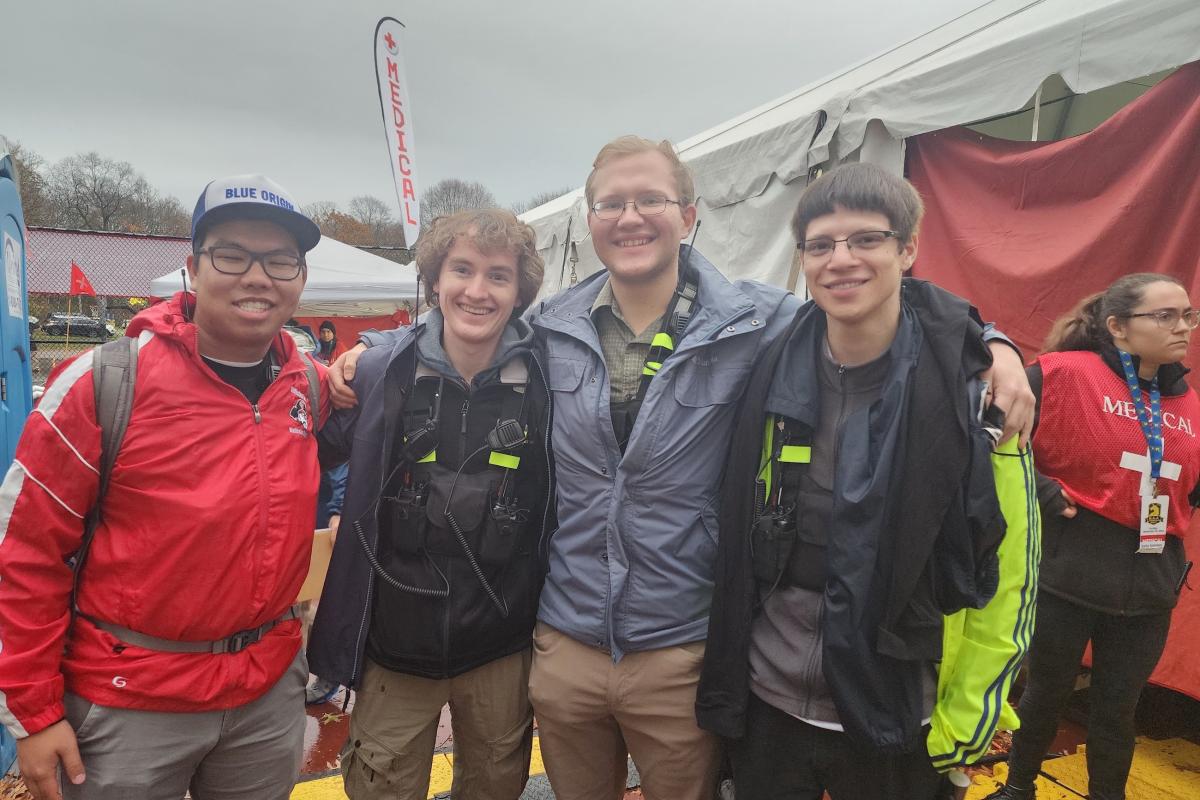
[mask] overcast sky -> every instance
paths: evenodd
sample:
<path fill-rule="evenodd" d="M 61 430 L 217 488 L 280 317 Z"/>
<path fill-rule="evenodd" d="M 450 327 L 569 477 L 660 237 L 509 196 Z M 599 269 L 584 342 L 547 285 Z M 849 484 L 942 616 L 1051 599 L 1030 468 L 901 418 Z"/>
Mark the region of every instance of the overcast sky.
<path fill-rule="evenodd" d="M 380 16 L 394 16 L 407 25 L 405 50 L 419 182 L 425 187 L 447 176 L 480 181 L 505 205 L 546 190 L 582 185 L 598 147 L 618 134 L 633 133 L 678 141 L 909 39 L 982 5 L 987 0 L 835 0 L 639 0 L 508 0 L 393 0 L 0 0 L 0 133 L 40 153 L 48 162 L 89 149 L 133 164 L 157 189 L 178 196 L 189 210 L 205 183 L 215 177 L 243 172 L 265 172 L 291 190 L 302 203 L 332 199 L 344 208 L 355 194 L 373 194 L 396 206 L 373 68 L 372 34 Z"/>

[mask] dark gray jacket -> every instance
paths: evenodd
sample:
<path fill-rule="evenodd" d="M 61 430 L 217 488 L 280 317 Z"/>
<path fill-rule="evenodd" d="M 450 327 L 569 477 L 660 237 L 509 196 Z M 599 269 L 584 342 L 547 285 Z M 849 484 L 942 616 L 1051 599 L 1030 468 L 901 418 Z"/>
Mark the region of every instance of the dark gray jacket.
<path fill-rule="evenodd" d="M 422 364 L 458 383 L 462 381 L 440 348 L 440 314 L 433 314 L 411 327 L 390 331 L 360 358 L 353 386 L 360 399 L 355 408 L 335 411 L 319 435 L 323 465 L 350 458 L 350 471 L 341 525 L 309 645 L 309 668 L 322 678 L 353 687 L 360 681 L 379 579 L 370 564 L 359 534 L 375 557 L 384 561 L 393 548 L 381 538 L 374 507 L 388 472 L 397 461 L 396 448 L 406 394 L 411 390 L 419 351 Z M 532 332 L 524 322 L 516 319 L 506 331 L 493 366 L 476 377 L 470 389 L 470 411 L 463 410 L 464 428 L 470 427 L 471 449 L 496 418 L 494 385 L 504 381 L 500 368 L 515 357 L 529 357 L 529 423 L 531 441 L 516 480 L 536 483 L 537 507 L 529 515 L 541 547 L 493 580 L 509 603 L 510 615 L 503 619 L 495 611 L 463 558 L 438 557 L 438 567 L 452 582 L 450 597 L 442 599 L 392 597 L 390 606 L 397 625 L 405 626 L 404 634 L 390 638 L 404 642 L 404 652 L 394 655 L 393 669 L 432 678 L 449 677 L 529 646 L 544 563 L 544 539 L 553 527 L 552 482 L 548 437 L 550 406 L 541 366 L 530 350 Z M 391 563 L 388 571 L 409 585 L 432 586 L 431 576 L 414 575 L 419 558 L 410 563 Z M 444 412 L 457 439 L 460 404 L 450 404 L 454 409 Z M 525 464 L 536 465 L 537 477 L 523 478 Z"/>

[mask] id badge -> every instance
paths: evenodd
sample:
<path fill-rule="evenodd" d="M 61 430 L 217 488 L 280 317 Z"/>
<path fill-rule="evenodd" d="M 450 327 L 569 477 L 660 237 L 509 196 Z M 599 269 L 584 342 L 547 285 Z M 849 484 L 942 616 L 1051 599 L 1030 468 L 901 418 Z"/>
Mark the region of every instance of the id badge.
<path fill-rule="evenodd" d="M 1141 508 L 1138 553 L 1161 554 L 1164 550 L 1167 531 L 1167 524 L 1169 505 L 1169 495 L 1156 495 L 1141 497 Z"/>

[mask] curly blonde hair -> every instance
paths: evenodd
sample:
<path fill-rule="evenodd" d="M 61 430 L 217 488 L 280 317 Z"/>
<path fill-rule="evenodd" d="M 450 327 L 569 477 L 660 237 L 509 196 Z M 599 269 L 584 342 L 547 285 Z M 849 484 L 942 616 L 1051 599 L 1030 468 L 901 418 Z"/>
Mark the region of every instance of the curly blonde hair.
<path fill-rule="evenodd" d="M 612 140 L 601 148 L 594 160 L 593 169 L 589 175 L 585 184 L 586 201 L 589 207 L 594 203 L 595 176 L 601 167 L 615 159 L 647 152 L 659 152 L 669 161 L 677 186 L 681 211 L 691 204 L 695 199 L 694 181 L 690 168 L 680 160 L 671 142 L 665 139 L 657 143 L 651 140 L 633 135 L 625 135 Z"/>
<path fill-rule="evenodd" d="M 481 253 L 512 252 L 517 258 L 518 304 L 514 314 L 526 308 L 536 297 L 543 281 L 544 263 L 536 247 L 536 236 L 532 228 L 518 219 L 511 211 L 495 208 L 467 210 L 435 218 L 420 236 L 416 244 L 414 260 L 425 287 L 425 299 L 428 304 L 434 305 L 433 285 L 438 279 L 445 259 L 459 236 L 466 236 Z"/>

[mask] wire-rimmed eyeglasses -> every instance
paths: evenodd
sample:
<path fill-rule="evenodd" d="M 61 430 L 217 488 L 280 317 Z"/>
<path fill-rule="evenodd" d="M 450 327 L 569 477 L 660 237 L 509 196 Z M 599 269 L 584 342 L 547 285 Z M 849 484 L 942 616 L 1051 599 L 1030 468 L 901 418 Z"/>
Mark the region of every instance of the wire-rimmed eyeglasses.
<path fill-rule="evenodd" d="M 859 251 L 870 251 L 879 248 L 890 238 L 898 237 L 897 231 L 886 230 L 858 231 L 842 239 L 836 239 L 829 237 L 816 237 L 802 241 L 796 245 L 806 260 L 821 261 L 832 257 L 838 243 L 845 243 L 850 252 Z"/>
<path fill-rule="evenodd" d="M 1144 317 L 1153 319 L 1161 329 L 1171 330 L 1176 327 L 1181 318 L 1189 329 L 1195 329 L 1200 323 L 1200 311 L 1191 308 L 1183 310 L 1177 309 L 1161 309 L 1149 312 L 1130 313 L 1124 316 L 1131 317 Z"/>
<path fill-rule="evenodd" d="M 632 204 L 639 215 L 644 216 L 652 216 L 664 213 L 669 204 L 683 205 L 682 201 L 672 199 L 660 194 L 643 194 L 632 200 L 614 199 L 599 200 L 591 206 L 591 210 L 599 220 L 612 220 L 619 219 L 627 206 Z"/>

